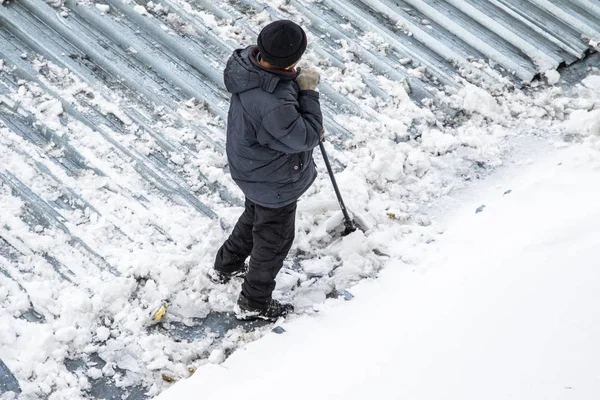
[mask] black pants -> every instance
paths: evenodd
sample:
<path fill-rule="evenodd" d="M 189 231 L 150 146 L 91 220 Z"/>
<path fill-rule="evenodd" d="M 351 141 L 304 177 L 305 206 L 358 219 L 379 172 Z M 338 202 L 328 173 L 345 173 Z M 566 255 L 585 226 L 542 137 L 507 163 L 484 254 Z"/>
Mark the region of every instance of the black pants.
<path fill-rule="evenodd" d="M 246 199 L 245 204 L 245 209 L 234 228 L 230 236 L 218 251 L 215 262 L 215 269 L 222 272 L 231 273 L 241 269 L 246 259 L 250 255 L 249 269 L 242 287 L 242 292 L 252 305 L 259 307 L 268 302 L 275 287 L 275 279 L 293 243 L 295 232 L 295 218 L 297 202 L 277 209 L 262 207 Z"/>

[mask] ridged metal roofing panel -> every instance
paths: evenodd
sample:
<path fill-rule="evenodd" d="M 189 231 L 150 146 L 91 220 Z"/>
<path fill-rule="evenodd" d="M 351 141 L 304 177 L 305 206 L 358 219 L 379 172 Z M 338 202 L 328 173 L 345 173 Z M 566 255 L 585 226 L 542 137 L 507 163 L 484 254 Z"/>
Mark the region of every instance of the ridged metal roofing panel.
<path fill-rule="evenodd" d="M 527 0 L 539 8 L 548 12 L 558 19 L 563 21 L 582 34 L 584 37 L 597 40 L 600 34 L 600 20 L 593 15 L 597 12 L 597 7 L 592 6 L 592 0 L 586 1 L 556 0 Z"/>
<path fill-rule="evenodd" d="M 581 39 L 581 34 L 564 22 L 556 18 L 544 10 L 538 8 L 532 4 L 527 2 L 511 0 L 492 0 L 493 4 L 504 11 L 517 21 L 519 21 L 528 26 L 551 42 L 554 43 L 577 58 L 581 58 L 589 48 L 588 44 Z"/>
<path fill-rule="evenodd" d="M 518 50 L 507 42 L 496 36 L 489 30 L 477 23 L 460 11 L 445 3 L 407 0 L 402 2 L 373 0 L 368 3 L 379 8 L 390 18 L 408 30 L 431 49 L 460 64 L 465 68 L 469 68 L 469 58 L 481 58 L 495 61 L 510 71 L 514 71 L 519 78 L 525 81 L 530 81 L 537 74 L 533 63 L 522 55 Z"/>
<path fill-rule="evenodd" d="M 461 45 L 456 45 L 456 38 L 460 39 L 467 52 L 475 58 L 480 54 L 498 64 L 508 71 L 513 72 L 524 82 L 529 82 L 539 73 L 557 67 L 563 63 L 568 65 L 582 57 L 589 46 L 585 40 L 600 37 L 600 31 L 589 21 L 588 13 L 573 6 L 563 8 L 541 4 L 546 7 L 541 9 L 535 5 L 524 2 L 497 0 L 486 2 L 471 0 L 405 0 L 401 1 L 381 0 L 368 0 L 363 2 L 407 29 L 430 48 L 448 58 L 464 63 L 468 58 L 455 51 Z"/>

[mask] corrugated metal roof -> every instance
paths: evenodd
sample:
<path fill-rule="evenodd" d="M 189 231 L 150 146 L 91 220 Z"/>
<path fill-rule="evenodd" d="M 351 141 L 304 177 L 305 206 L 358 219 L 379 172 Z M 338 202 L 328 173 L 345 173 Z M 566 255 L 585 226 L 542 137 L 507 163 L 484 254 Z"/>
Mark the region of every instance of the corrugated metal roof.
<path fill-rule="evenodd" d="M 265 21 L 282 18 L 302 20 L 311 37 L 310 51 L 324 63 L 341 70 L 353 59 L 372 68 L 358 71 L 372 98 L 360 101 L 325 82 L 320 85 L 330 138 L 337 144 L 352 135 L 337 122 L 337 115 L 355 115 L 371 120 L 378 119 L 377 102 L 390 98 L 378 75 L 406 82 L 415 101 L 434 105 L 437 92 L 455 90 L 467 81 L 484 85 L 495 82 L 501 75 L 478 67 L 473 61 L 489 60 L 500 73 L 514 78 L 516 83 L 527 83 L 546 70 L 572 64 L 590 52 L 590 40 L 600 40 L 600 5 L 599 1 L 567 0 L 367 0 L 277 1 L 260 3 L 251 1 L 157 0 L 152 3 L 104 0 L 112 8 L 107 16 L 91 2 L 65 1 L 63 6 L 55 9 L 42 0 L 15 0 L 0 5 L 0 57 L 9 68 L 0 73 L 0 123 L 8 134 L 0 140 L 0 153 L 5 157 L 0 168 L 0 200 L 4 214 L 20 208 L 10 200 L 16 198 L 26 206 L 19 218 L 4 218 L 0 231 L 0 284 L 21 292 L 31 306 L 21 317 L 43 324 L 48 311 L 34 308 L 27 287 L 27 274 L 19 269 L 18 259 L 38 255 L 43 266 L 56 273 L 29 271 L 64 283 L 85 286 L 87 273 L 120 274 L 119 261 L 110 250 L 111 246 L 137 245 L 135 232 L 120 223 L 116 208 L 138 214 L 145 227 L 161 235 L 165 251 L 177 251 L 176 245 L 158 221 L 147 222 L 142 215 L 180 206 L 210 228 L 217 226 L 224 211 L 243 202 L 231 179 L 214 178 L 224 159 L 224 124 L 229 100 L 222 79 L 222 66 L 233 49 L 241 45 L 221 32 L 224 26 L 238 34 L 241 41 L 256 37 L 259 28 L 247 22 L 247 16 L 262 16 Z M 64 233 L 68 246 L 59 250 L 36 251 L 35 236 L 42 228 Z M 106 237 L 86 231 L 90 219 L 106 218 Z M 103 194 L 112 206 L 94 207 L 85 196 L 91 189 Z M 12 101 L 20 91 L 37 90 L 29 105 Z M 77 79 L 82 84 L 79 90 L 61 89 L 65 79 Z M 122 180 L 119 171 L 135 171 L 136 180 Z M 63 112 L 54 118 L 48 117 L 48 107 L 62 107 Z M 12 233 L 28 225 L 32 234 L 26 238 Z M 151 15 L 135 11 L 136 3 L 146 5 Z M 150 150 L 143 148 L 146 138 L 156 146 Z M 113 99 L 115 103 L 103 102 L 98 98 Z"/>

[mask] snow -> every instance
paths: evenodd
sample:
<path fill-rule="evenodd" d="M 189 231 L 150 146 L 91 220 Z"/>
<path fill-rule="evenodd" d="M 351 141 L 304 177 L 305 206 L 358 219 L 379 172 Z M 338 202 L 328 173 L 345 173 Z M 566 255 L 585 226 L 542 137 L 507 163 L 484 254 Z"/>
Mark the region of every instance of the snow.
<path fill-rule="evenodd" d="M 144 6 L 140 5 L 135 5 L 133 8 L 136 12 L 142 15 L 149 15 L 148 11 L 147 10 Z"/>
<path fill-rule="evenodd" d="M 160 395 L 156 400 L 193 399 L 201 392 L 204 399 L 240 398 L 263 399 L 265 391 L 248 389 L 263 386 L 289 400 L 310 398 L 321 399 L 407 398 L 420 399 L 505 399 L 515 396 L 526 399 L 596 399 L 600 389 L 597 361 L 600 356 L 600 304 L 597 299 L 600 288 L 597 254 L 600 238 L 597 228 L 600 223 L 600 153 L 582 145 L 545 154 L 527 166 L 514 165 L 495 178 L 459 196 L 463 206 L 442 218 L 448 230 L 433 243 L 422 249 L 423 261 L 418 264 L 406 264 L 396 259 L 390 261 L 378 280 L 361 283 L 353 288 L 354 299 L 350 302 L 333 302 L 322 308 L 317 316 L 282 323 L 284 334 L 272 333 L 238 351 L 220 365 L 207 365 L 198 369 L 193 377 L 180 382 Z M 473 208 L 479 201 L 488 204 L 483 212 L 476 214 Z"/>
<path fill-rule="evenodd" d="M 96 7 L 101 13 L 105 14 L 109 13 L 110 9 L 110 6 L 108 5 L 96 3 Z"/>
<path fill-rule="evenodd" d="M 64 2 L 64 0 L 46 0 L 46 4 L 47 3 L 51 6 L 55 8 L 59 8 L 63 6 Z"/>
<path fill-rule="evenodd" d="M 324 258 L 306 260 L 301 262 L 302 268 L 303 271 L 310 276 L 312 275 L 317 276 L 321 276 L 329 274 L 334 268 L 337 263 L 333 257 L 329 256 Z"/>
<path fill-rule="evenodd" d="M 211 353 L 208 359 L 210 363 L 217 364 L 222 363 L 225 359 L 225 355 L 223 350 L 221 349 L 216 349 L 211 352 Z"/>
<path fill-rule="evenodd" d="M 181 155 L 177 154 L 171 154 L 170 159 L 172 162 L 178 165 L 182 166 L 185 164 L 185 160 Z"/>
<path fill-rule="evenodd" d="M 462 90 L 463 102 L 463 106 L 464 110 L 473 113 L 478 113 L 484 116 L 495 120 L 498 119 L 501 114 L 501 110 L 495 98 L 487 91 L 481 88 L 471 84 L 469 84 Z"/>
<path fill-rule="evenodd" d="M 576 110 L 570 115 L 569 120 L 565 122 L 565 129 L 567 132 L 586 136 L 587 135 L 593 135 L 600 136 L 600 109 L 598 110 L 589 111 L 583 110 Z"/>
<path fill-rule="evenodd" d="M 561 77 L 559 72 L 558 71 L 554 69 L 550 69 L 545 72 L 544 75 L 546 77 L 547 81 L 550 85 L 554 85 L 558 83 L 559 82 Z"/>
<path fill-rule="evenodd" d="M 588 76 L 582 80 L 582 84 L 587 88 L 591 90 L 600 96 L 600 75 L 592 75 Z"/>
<path fill-rule="evenodd" d="M 423 148 L 434 154 L 445 154 L 452 151 L 456 150 L 460 145 L 460 141 L 455 137 L 449 134 L 446 134 L 438 130 L 432 129 L 423 136 L 422 141 Z"/>
<path fill-rule="evenodd" d="M 101 342 L 105 342 L 110 336 L 110 330 L 107 328 L 103 326 L 101 327 L 99 327 L 96 333 L 96 335 L 97 339 Z"/>

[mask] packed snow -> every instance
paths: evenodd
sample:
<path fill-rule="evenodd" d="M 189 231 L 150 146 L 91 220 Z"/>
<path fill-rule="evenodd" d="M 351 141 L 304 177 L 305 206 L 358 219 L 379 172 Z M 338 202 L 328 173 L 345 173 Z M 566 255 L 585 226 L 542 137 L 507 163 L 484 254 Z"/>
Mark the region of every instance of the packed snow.
<path fill-rule="evenodd" d="M 600 301 L 600 274 L 597 250 L 600 245 L 600 153 L 585 146 L 574 146 L 560 151 L 544 152 L 534 162 L 515 164 L 483 183 L 453 199 L 461 207 L 444 215 L 440 222 L 447 230 L 434 242 L 421 250 L 422 262 L 410 264 L 391 259 L 377 280 L 359 283 L 353 290 L 352 302 L 332 301 L 317 316 L 281 323 L 281 333 L 272 333 L 238 351 L 221 365 L 208 365 L 198 369 L 192 377 L 177 384 L 159 396 L 156 400 L 219 399 L 264 399 L 266 391 L 286 399 L 431 399 L 565 399 L 596 400 L 600 391 L 600 379 L 597 362 L 600 357 Z M 476 203 L 488 204 L 482 213 L 474 213 Z"/>
<path fill-rule="evenodd" d="M 0 183 L 0 237 L 19 253 L 15 263 L 0 255 L 0 267 L 12 276 L 0 275 L 0 312 L 4 322 L 0 328 L 0 357 L 20 381 L 23 399 L 83 399 L 96 379 L 111 377 L 120 388 L 131 389 L 142 384 L 152 397 L 207 363 L 220 363 L 241 347 L 270 333 L 270 326 L 248 331 L 238 327 L 223 334 L 209 332 L 188 341 L 171 335 L 176 327 L 194 324 L 211 313 L 231 311 L 239 291 L 239 280 L 219 288 L 206 278 L 216 251 L 241 213 L 242 195 L 226 171 L 226 157 L 216 149 L 224 143 L 223 123 L 197 99 L 185 99 L 172 110 L 142 105 L 129 93 L 106 86 L 105 81 L 86 82 L 76 73 L 32 52 L 23 54 L 23 62 L 31 65 L 37 75 L 16 78 L 11 64 L 0 60 L 0 75 L 15 82 L 15 88 L 0 88 L 0 106 L 55 135 L 43 149 L 20 136 L 18 129 L 0 124 L 0 172 L 9 181 L 13 175 L 42 201 L 61 211 L 54 224 L 28 223 L 32 217 L 25 202 L 8 184 Z M 483 63 L 473 62 L 472 82 L 460 90 L 447 89 L 418 106 L 410 99 L 411 85 L 379 75 L 360 58 L 360 45 L 339 41 L 334 55 L 342 66 L 332 63 L 312 45 L 302 63 L 316 65 L 322 76 L 322 87 L 343 95 L 356 109 L 338 112 L 326 125 L 341 125 L 349 137 L 329 136 L 325 146 L 340 171 L 336 176 L 348 208 L 369 230 L 338 239 L 342 216 L 321 159 L 317 155 L 320 177 L 299 203 L 295 246 L 277 280 L 276 298 L 293 302 L 300 312 L 311 317 L 294 317 L 298 324 L 312 324 L 334 314 L 329 297 L 352 299 L 357 281 L 382 275 L 382 285 L 394 265 L 420 270 L 432 242 L 437 241 L 443 228 L 436 220 L 433 205 L 504 165 L 525 137 L 558 146 L 574 141 L 599 151 L 600 71 L 590 68 L 588 77 L 575 87 L 549 86 L 539 81 L 522 90 Z M 194 35 L 198 29 L 210 29 L 229 45 L 251 43 L 258 29 L 270 21 L 269 12 L 249 14 L 233 22 L 210 12 L 194 10 L 193 2 L 176 1 L 197 24 L 156 3 L 133 6 L 138 13 L 149 14 L 179 35 Z M 152 170 L 157 176 L 167 175 L 166 184 L 185 187 L 219 216 L 213 220 L 192 207 L 186 197 L 149 185 L 139 166 L 163 159 L 168 171 Z M 385 41 L 372 33 L 360 37 L 361 45 L 385 53 Z M 287 1 L 270 1 L 283 16 L 301 19 Z M 151 316 L 167 300 L 170 306 L 163 324 L 152 324 Z M 399 61 L 413 76 L 425 77 L 426 70 L 405 59 Z M 76 112 L 101 121 L 96 131 L 71 116 Z M 45 324 L 32 322 L 22 317 L 35 310 L 45 318 Z M 70 173 L 68 159 L 83 163 L 82 172 Z M 145 124 L 131 118 L 132 109 L 153 120 Z M 64 364 L 81 360 L 83 367 L 74 372 Z M 103 1 L 89 7 L 97 13 L 106 13 Z M 128 48 L 127 55 L 145 54 L 143 47 Z M 376 96 L 372 87 L 384 88 L 387 99 Z M 440 117 L 443 108 L 455 113 L 448 121 Z M 406 300 L 418 307 L 420 295 Z M 116 17 L 113 6 L 103 20 Z M 491 208 L 490 203 L 479 215 L 485 216 Z M 494 76 L 492 84 L 481 76 Z M 83 244 L 99 253 L 93 255 Z"/>

